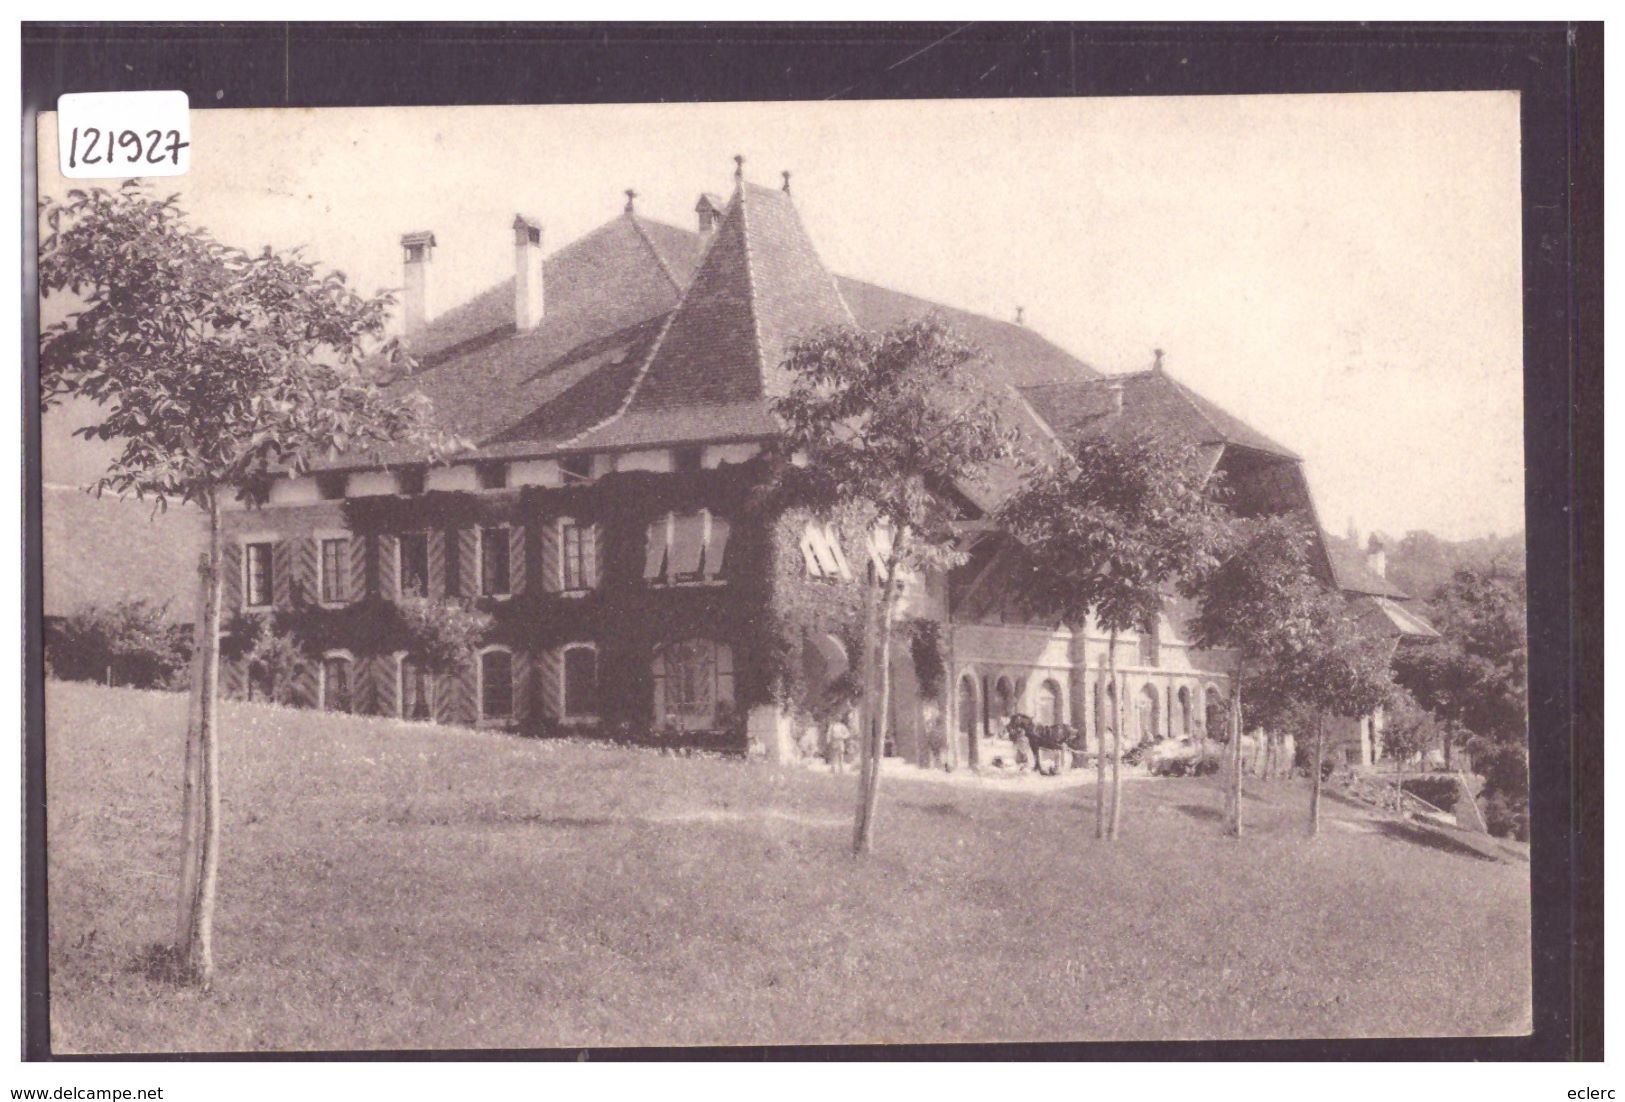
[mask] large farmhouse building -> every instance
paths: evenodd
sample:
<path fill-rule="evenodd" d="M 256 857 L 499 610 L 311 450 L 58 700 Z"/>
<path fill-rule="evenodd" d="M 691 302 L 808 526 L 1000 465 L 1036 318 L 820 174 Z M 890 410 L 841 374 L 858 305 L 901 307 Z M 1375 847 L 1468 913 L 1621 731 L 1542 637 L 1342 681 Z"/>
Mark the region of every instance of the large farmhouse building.
<path fill-rule="evenodd" d="M 1020 323 L 992 320 L 827 271 L 804 228 L 788 188 L 757 187 L 738 176 L 732 197 L 700 195 L 691 229 L 650 221 L 633 208 L 549 255 L 538 221 L 513 220 L 514 269 L 474 299 L 436 311 L 433 232 L 403 236 L 406 335 L 420 366 L 398 385 L 427 395 L 441 424 L 473 444 L 444 464 L 405 451 L 336 457 L 317 472 L 276 480 L 263 507 L 233 511 L 228 520 L 227 608 L 242 618 L 273 616 L 316 658 L 294 695 L 308 706 L 550 733 L 576 727 L 700 734 L 778 756 L 789 753 L 800 725 L 832 699 L 862 648 L 865 590 L 874 584 L 873 532 L 845 531 L 825 518 L 766 513 L 753 493 L 763 474 L 762 448 L 778 431 L 769 404 L 788 387 L 780 362 L 796 336 L 826 326 L 882 327 L 933 311 L 987 354 L 990 385 L 1010 389 L 1022 432 L 1034 440 L 1146 430 L 1199 445 L 1243 513 L 1299 512 L 1320 532 L 1299 457 L 1177 382 L 1158 364 L 1135 375 L 1104 376 Z M 908 759 L 975 761 L 1012 711 L 1081 726 L 1094 746 L 1106 724 L 1105 638 L 1081 626 L 1076 632 L 1016 607 L 1002 582 L 1019 550 L 982 523 L 1011 485 L 1004 471 L 986 485 L 959 490 L 969 561 L 947 575 L 909 579 L 903 601 L 892 751 Z M 1193 735 L 1223 720 L 1229 657 L 1189 646 L 1177 610 L 1153 631 L 1119 640 L 1127 738 Z M 484 642 L 468 660 L 438 666 L 413 651 L 402 607 L 450 599 L 476 606 L 491 618 Z M 1391 620 L 1404 595 L 1362 565 L 1321 549 L 1317 570 Z M 249 691 L 250 669 L 239 659 L 225 669 L 227 687 Z"/>

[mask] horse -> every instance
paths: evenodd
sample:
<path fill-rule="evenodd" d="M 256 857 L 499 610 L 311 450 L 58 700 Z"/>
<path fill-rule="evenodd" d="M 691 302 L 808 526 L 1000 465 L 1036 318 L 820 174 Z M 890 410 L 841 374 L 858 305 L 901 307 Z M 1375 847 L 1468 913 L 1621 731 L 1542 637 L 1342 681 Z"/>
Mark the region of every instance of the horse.
<path fill-rule="evenodd" d="M 1035 772 L 1039 775 L 1046 775 L 1043 766 L 1042 751 L 1049 750 L 1057 752 L 1055 767 L 1048 775 L 1058 775 L 1066 764 L 1068 751 L 1082 752 L 1085 748 L 1083 733 L 1067 724 L 1037 725 L 1031 716 L 1020 713 L 1009 716 L 1006 729 L 1012 740 L 1025 739 L 1033 760 Z"/>

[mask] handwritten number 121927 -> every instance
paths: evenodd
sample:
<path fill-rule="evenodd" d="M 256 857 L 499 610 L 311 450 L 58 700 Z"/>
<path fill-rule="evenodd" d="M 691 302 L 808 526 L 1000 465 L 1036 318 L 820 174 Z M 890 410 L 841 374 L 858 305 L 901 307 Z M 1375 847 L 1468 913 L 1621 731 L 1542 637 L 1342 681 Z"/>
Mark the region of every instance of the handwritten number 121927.
<path fill-rule="evenodd" d="M 113 165 L 117 161 L 126 166 L 161 165 L 166 160 L 178 167 L 181 151 L 191 144 L 182 140 L 179 130 L 147 130 L 144 135 L 133 130 L 103 131 L 95 127 L 75 128 L 70 131 L 69 167 L 98 164 Z"/>

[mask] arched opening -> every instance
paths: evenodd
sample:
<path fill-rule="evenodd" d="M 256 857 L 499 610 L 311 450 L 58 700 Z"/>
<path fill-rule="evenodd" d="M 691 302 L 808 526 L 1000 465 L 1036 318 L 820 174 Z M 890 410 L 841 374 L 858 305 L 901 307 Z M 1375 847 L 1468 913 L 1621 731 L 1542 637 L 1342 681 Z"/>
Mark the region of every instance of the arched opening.
<path fill-rule="evenodd" d="M 1182 737 L 1189 737 L 1193 736 L 1192 721 L 1192 705 L 1189 687 L 1183 686 L 1178 689 L 1177 700 L 1178 734 Z"/>
<path fill-rule="evenodd" d="M 320 669 L 320 705 L 323 710 L 337 712 L 349 712 L 353 710 L 352 687 L 353 660 L 347 651 L 332 651 L 323 656 Z"/>
<path fill-rule="evenodd" d="M 434 717 L 434 677 L 420 660 L 409 654 L 403 653 L 398 656 L 399 683 L 397 696 L 401 718 L 416 721 L 432 721 Z"/>
<path fill-rule="evenodd" d="M 998 736 L 1003 737 L 1008 717 L 1014 712 L 1015 688 L 1010 678 L 1006 676 L 1000 676 L 995 683 L 994 696 L 994 712 Z M 996 732 L 989 731 L 990 735 Z"/>
<path fill-rule="evenodd" d="M 1046 679 L 1039 687 L 1034 708 L 1036 723 L 1043 726 L 1050 726 L 1063 722 L 1063 709 L 1060 685 L 1052 679 Z"/>
<path fill-rule="evenodd" d="M 1222 742 L 1228 739 L 1227 711 L 1223 698 L 1216 687 L 1208 686 L 1205 695 L 1205 717 L 1206 737 Z"/>
<path fill-rule="evenodd" d="M 1154 686 L 1148 684 L 1142 688 L 1136 703 L 1137 737 L 1139 742 L 1149 742 L 1158 739 L 1158 729 L 1159 701 L 1157 692 Z"/>
<path fill-rule="evenodd" d="M 491 648 L 478 655 L 480 719 L 486 721 L 506 720 L 512 718 L 514 697 L 512 654 L 505 648 Z"/>
<path fill-rule="evenodd" d="M 811 715 L 820 719 L 828 718 L 834 711 L 845 711 L 851 700 L 838 699 L 837 679 L 844 679 L 850 668 L 850 661 L 846 649 L 839 639 L 829 633 L 817 633 L 807 636 L 802 651 L 802 662 L 805 691 L 804 706 Z"/>
<path fill-rule="evenodd" d="M 598 716 L 597 652 L 595 647 L 585 644 L 568 646 L 563 653 L 562 672 L 563 681 L 562 704 L 563 717 L 568 720 L 591 720 Z"/>

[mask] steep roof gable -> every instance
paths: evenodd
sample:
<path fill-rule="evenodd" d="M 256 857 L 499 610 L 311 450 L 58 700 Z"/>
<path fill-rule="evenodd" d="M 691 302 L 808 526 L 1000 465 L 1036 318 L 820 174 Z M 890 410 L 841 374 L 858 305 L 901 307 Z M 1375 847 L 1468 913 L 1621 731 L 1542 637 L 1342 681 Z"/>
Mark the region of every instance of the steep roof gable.
<path fill-rule="evenodd" d="M 823 327 L 854 323 L 854 318 L 808 237 L 788 193 L 741 182 L 679 303 L 653 346 L 622 409 L 606 423 L 570 442 L 571 447 L 596 448 L 768 434 L 776 430 L 766 400 L 786 392 L 789 383 L 779 365 L 794 339 Z"/>

